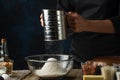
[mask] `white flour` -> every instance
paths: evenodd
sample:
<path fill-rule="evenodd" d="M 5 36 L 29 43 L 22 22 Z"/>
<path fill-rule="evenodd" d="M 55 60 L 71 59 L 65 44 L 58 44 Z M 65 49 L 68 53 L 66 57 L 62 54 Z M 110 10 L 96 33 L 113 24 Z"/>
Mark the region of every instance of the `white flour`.
<path fill-rule="evenodd" d="M 46 61 L 52 61 L 50 62 L 46 62 L 41 69 L 37 70 L 36 69 L 34 73 L 39 76 L 42 77 L 57 77 L 65 75 L 67 71 L 62 68 L 60 64 L 59 64 L 55 58 L 50 58 Z"/>

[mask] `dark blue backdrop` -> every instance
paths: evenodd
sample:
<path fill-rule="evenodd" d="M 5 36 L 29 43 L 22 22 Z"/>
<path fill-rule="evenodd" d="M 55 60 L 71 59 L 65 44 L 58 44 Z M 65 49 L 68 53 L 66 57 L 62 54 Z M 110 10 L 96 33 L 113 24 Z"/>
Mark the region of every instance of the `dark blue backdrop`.
<path fill-rule="evenodd" d="M 39 20 L 39 16 L 41 12 L 41 9 L 46 8 L 56 9 L 57 4 L 57 0 L 23 0 L 0 0 L 0 37 L 5 36 L 7 38 L 8 42 L 8 48 L 10 56 L 10 58 L 14 60 L 14 69 L 22 69 L 27 68 L 26 64 L 26 60 L 25 62 L 24 57 L 31 55 L 39 54 L 44 53 L 45 53 L 44 38 L 44 34 L 43 29 L 40 24 Z M 69 45 L 67 44 L 70 44 L 66 42 L 65 54 L 66 53 L 68 53 L 68 49 Z M 4 32 L 4 36 L 3 34 Z"/>

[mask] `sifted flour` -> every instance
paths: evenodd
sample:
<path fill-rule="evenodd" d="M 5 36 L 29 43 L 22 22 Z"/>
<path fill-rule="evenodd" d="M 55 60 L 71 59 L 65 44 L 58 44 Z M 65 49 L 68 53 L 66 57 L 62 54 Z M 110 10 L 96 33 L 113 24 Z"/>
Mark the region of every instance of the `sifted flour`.
<path fill-rule="evenodd" d="M 58 64 L 57 59 L 53 58 L 48 58 L 48 60 L 46 60 L 51 62 L 46 62 L 41 69 L 37 70 L 36 69 L 34 73 L 39 76 L 42 77 L 57 77 L 64 76 L 67 72 L 67 71 L 63 69 L 59 63 Z"/>

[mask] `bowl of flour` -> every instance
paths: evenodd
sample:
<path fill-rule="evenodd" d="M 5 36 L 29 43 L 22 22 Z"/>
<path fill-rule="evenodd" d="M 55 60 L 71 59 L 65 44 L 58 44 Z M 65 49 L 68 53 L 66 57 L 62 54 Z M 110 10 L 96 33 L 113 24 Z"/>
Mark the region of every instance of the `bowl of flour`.
<path fill-rule="evenodd" d="M 28 66 L 28 67 L 32 72 L 34 74 L 44 79 L 51 79 L 60 77 L 64 77 L 65 76 L 69 73 L 73 66 L 73 59 L 72 55 L 57 54 L 42 54 L 40 55 L 35 55 L 29 56 L 25 58 L 27 62 Z"/>

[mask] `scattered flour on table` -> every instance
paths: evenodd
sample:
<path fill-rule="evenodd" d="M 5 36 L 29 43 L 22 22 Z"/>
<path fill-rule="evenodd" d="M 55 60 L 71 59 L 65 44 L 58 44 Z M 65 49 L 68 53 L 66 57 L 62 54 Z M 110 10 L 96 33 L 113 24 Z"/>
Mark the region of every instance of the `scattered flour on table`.
<path fill-rule="evenodd" d="M 48 60 L 46 60 L 51 62 L 46 62 L 41 69 L 35 70 L 35 72 L 34 73 L 39 76 L 44 77 L 57 77 L 62 76 L 66 74 L 66 72 L 57 61 L 57 59 L 53 58 L 48 58 Z"/>

